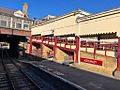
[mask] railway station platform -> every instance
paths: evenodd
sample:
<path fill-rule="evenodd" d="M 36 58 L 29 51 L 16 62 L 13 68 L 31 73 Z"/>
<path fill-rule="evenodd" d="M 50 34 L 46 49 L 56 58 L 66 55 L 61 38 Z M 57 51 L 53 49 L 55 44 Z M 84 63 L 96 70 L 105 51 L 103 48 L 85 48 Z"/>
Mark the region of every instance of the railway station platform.
<path fill-rule="evenodd" d="M 42 68 L 43 70 L 47 70 L 47 71 L 52 73 L 67 80 L 72 82 L 88 90 L 119 90 L 120 88 L 120 80 L 119 80 L 112 78 L 104 76 L 90 72 L 85 71 L 80 69 L 78 69 L 64 65 L 62 65 L 58 63 L 46 60 L 41 61 L 43 62 L 37 61 L 23 61 L 31 64 L 34 66 L 36 66 L 40 68 L 40 69 Z"/>

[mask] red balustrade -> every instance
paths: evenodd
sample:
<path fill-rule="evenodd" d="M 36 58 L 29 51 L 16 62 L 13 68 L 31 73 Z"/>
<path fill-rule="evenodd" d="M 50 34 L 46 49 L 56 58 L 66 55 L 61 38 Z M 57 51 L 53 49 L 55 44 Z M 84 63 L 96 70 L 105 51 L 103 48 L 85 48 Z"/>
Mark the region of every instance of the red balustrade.
<path fill-rule="evenodd" d="M 89 52 L 88 49 L 89 48 L 93 48 L 94 50 L 93 55 L 94 53 L 94 60 L 97 53 L 95 52 L 98 50 L 105 51 L 104 57 L 105 56 L 107 56 L 112 57 L 106 54 L 108 53 L 106 52 L 111 51 L 115 52 L 115 50 L 116 44 L 99 44 L 98 42 L 88 41 L 90 42 L 82 41 L 81 40 L 81 45 L 80 46 L 84 48 L 85 48 L 85 52 Z M 81 51 L 82 51 L 82 50 L 81 49 Z M 90 51 L 90 53 L 91 53 L 91 52 Z"/>
<path fill-rule="evenodd" d="M 67 37 L 63 38 L 58 38 L 58 39 L 57 43 L 61 45 L 57 46 L 57 47 L 65 49 L 72 50 L 74 51 L 76 49 L 72 49 L 72 46 L 75 45 L 76 45 L 76 40 L 71 40 L 67 39 Z M 70 47 L 69 49 L 67 46 L 67 45 Z M 63 45 L 65 46 L 62 46 Z"/>
<path fill-rule="evenodd" d="M 30 47 L 29 51 L 30 55 L 32 52 L 32 42 L 34 42 L 38 43 L 42 45 L 43 44 L 50 46 L 52 46 L 54 51 L 54 59 L 56 56 L 56 48 L 60 48 L 65 50 L 72 51 L 74 52 L 75 50 L 76 55 L 76 59 L 75 59 L 76 61 L 74 62 L 78 62 L 79 61 L 79 57 L 78 57 L 80 53 L 79 50 L 81 48 L 85 48 L 84 52 L 90 53 L 92 52 L 89 52 L 88 48 L 93 48 L 92 51 L 93 49 L 94 58 L 94 60 L 97 54 L 98 56 L 98 52 L 96 51 L 104 51 L 104 54 L 101 55 L 108 57 L 112 57 L 110 56 L 106 53 L 110 51 L 115 52 L 117 52 L 116 49 L 117 46 L 118 48 L 118 70 L 120 70 L 120 38 L 117 39 L 119 39 L 118 41 L 118 45 L 116 44 L 101 44 L 100 42 L 88 41 L 81 41 L 80 43 L 80 39 L 79 37 L 75 37 L 75 40 L 71 40 L 66 37 L 62 38 L 64 37 L 60 37 L 46 36 L 32 36 L 30 39 Z M 74 49 L 72 49 L 72 46 L 76 46 L 76 48 Z M 40 52 L 41 54 L 42 57 L 42 48 Z M 54 44 L 49 43 L 51 42 L 54 42 Z M 32 41 L 33 38 L 35 41 Z M 57 45 L 60 44 L 59 46 Z M 69 49 L 68 47 L 69 45 Z M 45 42 L 46 41 L 48 42 Z"/>

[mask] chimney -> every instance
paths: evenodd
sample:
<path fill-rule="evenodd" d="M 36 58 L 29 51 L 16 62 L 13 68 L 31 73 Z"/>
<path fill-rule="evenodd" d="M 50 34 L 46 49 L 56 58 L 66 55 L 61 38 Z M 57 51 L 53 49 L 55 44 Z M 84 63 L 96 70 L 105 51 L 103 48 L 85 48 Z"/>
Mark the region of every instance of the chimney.
<path fill-rule="evenodd" d="M 22 11 L 28 19 L 28 4 L 25 2 L 23 5 L 23 10 Z"/>

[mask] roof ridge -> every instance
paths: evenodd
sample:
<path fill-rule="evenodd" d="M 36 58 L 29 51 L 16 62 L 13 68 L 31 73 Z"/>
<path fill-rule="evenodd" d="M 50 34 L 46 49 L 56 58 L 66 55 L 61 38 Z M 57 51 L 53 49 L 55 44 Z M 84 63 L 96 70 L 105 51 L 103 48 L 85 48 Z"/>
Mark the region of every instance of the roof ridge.
<path fill-rule="evenodd" d="M 8 8 L 0 7 L 0 13 L 5 14 L 13 15 L 15 11 L 16 11 L 18 10 L 13 10 Z"/>
<path fill-rule="evenodd" d="M 13 10 L 8 8 L 0 7 L 0 9 L 3 9 L 12 11 L 16 11 L 18 10 Z"/>

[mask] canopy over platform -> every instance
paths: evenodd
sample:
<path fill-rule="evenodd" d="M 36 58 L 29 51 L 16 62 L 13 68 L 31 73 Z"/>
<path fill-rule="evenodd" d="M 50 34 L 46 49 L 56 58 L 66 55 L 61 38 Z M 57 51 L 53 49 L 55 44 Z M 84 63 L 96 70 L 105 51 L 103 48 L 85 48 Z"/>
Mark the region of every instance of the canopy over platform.
<path fill-rule="evenodd" d="M 81 38 L 92 37 L 99 37 L 101 39 L 113 39 L 118 38 L 117 33 L 118 32 L 111 32 L 107 33 L 102 33 L 92 34 L 80 35 Z"/>
<path fill-rule="evenodd" d="M 54 30 L 45 30 L 47 31 L 42 31 L 41 34 L 42 36 L 49 35 L 53 35 L 54 34 Z"/>
<path fill-rule="evenodd" d="M 115 8 L 117 9 L 114 9 L 100 13 L 87 16 L 81 18 L 79 23 L 80 25 L 80 35 L 86 35 L 84 34 L 90 35 L 88 34 L 96 35 L 98 33 L 109 33 L 116 32 L 117 35 L 115 35 L 119 37 L 120 35 L 120 27 L 119 29 L 120 23 L 120 8 Z M 113 38 L 113 35 L 110 37 Z M 111 35 L 107 36 L 107 39 L 109 36 Z"/>

